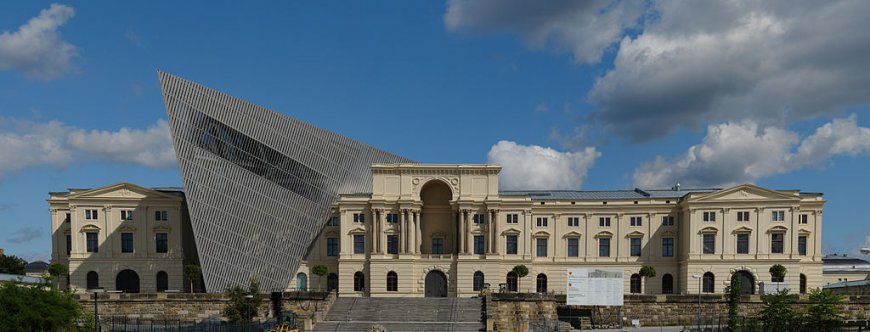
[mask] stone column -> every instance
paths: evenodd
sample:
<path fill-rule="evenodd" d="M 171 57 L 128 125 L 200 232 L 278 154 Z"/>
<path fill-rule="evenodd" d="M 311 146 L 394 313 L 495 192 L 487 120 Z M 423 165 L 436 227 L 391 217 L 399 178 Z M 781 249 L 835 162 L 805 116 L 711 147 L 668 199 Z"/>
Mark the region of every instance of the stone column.
<path fill-rule="evenodd" d="M 467 240 L 468 234 L 468 212 L 467 208 L 466 210 L 462 210 L 460 233 L 461 241 L 461 253 L 466 254 L 468 253 L 468 238 Z"/>
<path fill-rule="evenodd" d="M 498 241 L 497 228 L 498 230 L 497 210 L 490 210 L 490 216 L 489 220 L 490 234 L 489 245 L 490 243 L 489 249 L 490 247 L 489 253 L 493 254 L 497 253 Z"/>
<path fill-rule="evenodd" d="M 377 232 L 376 236 L 377 246 L 377 253 L 384 253 L 385 251 L 384 241 L 383 237 L 384 221 L 385 216 L 384 215 L 385 210 L 381 209 L 378 209 L 377 216 Z"/>
<path fill-rule="evenodd" d="M 398 253 L 406 253 L 405 247 L 406 241 L 406 230 L 407 228 L 405 224 L 406 218 L 405 220 L 405 215 L 404 210 L 400 209 L 399 214 L 399 220 L 398 224 L 399 228 L 399 233 Z"/>
<path fill-rule="evenodd" d="M 417 217 L 418 214 L 416 210 L 410 210 L 411 223 L 411 227 L 410 232 L 411 232 L 410 253 L 415 255 L 419 249 L 418 238 L 419 240 L 418 229 L 419 229 Z"/>

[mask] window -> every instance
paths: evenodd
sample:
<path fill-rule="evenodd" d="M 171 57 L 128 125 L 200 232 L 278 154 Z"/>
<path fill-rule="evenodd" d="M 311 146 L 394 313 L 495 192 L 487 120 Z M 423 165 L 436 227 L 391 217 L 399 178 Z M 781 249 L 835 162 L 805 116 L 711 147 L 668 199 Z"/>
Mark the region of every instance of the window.
<path fill-rule="evenodd" d="M 507 214 L 506 217 L 507 217 L 506 222 L 509 224 L 518 224 L 518 214 Z"/>
<path fill-rule="evenodd" d="M 662 256 L 665 257 L 673 257 L 674 255 L 674 238 L 668 237 L 664 237 L 666 238 L 662 238 Z"/>
<path fill-rule="evenodd" d="M 334 290 L 338 290 L 338 284 L 339 286 L 338 279 L 338 275 L 334 273 L 330 273 L 327 277 L 327 291 L 330 292 Z"/>
<path fill-rule="evenodd" d="M 807 254 L 807 236 L 798 236 L 798 252 L 800 256 L 806 256 Z"/>
<path fill-rule="evenodd" d="M 167 253 L 168 251 L 168 234 L 166 233 L 156 233 L 156 252 L 159 253 Z"/>
<path fill-rule="evenodd" d="M 775 233 L 771 234 L 771 253 L 777 253 L 782 254 L 784 251 L 784 234 L 782 233 Z"/>
<path fill-rule="evenodd" d="M 354 213 L 353 216 L 353 222 L 358 223 L 364 223 L 365 221 L 365 214 L 361 213 Z"/>
<path fill-rule="evenodd" d="M 162 210 L 164 211 L 155 211 L 155 220 L 158 221 L 168 221 L 169 219 L 168 211 Z"/>
<path fill-rule="evenodd" d="M 579 227 L 580 223 L 579 220 L 581 219 L 578 217 L 569 217 L 567 218 L 568 222 L 568 226 L 571 227 Z"/>
<path fill-rule="evenodd" d="M 599 218 L 599 226 L 602 227 L 610 227 L 611 223 L 611 218 L 609 217 L 603 217 Z"/>
<path fill-rule="evenodd" d="M 486 219 L 486 215 L 484 214 L 474 214 L 473 217 L 473 223 L 476 224 L 484 224 Z"/>
<path fill-rule="evenodd" d="M 479 271 L 476 271 L 473 275 L 473 290 L 475 291 L 479 291 L 483 289 L 483 287 L 485 280 L 483 272 Z"/>
<path fill-rule="evenodd" d="M 749 212 L 747 211 L 738 211 L 737 214 L 737 221 L 742 222 L 746 222 L 750 221 Z"/>
<path fill-rule="evenodd" d="M 93 271 L 91 271 L 87 273 L 86 278 L 86 288 L 89 289 L 94 289 L 99 287 L 99 278 L 97 272 Z"/>
<path fill-rule="evenodd" d="M 95 209 L 88 209 L 84 211 L 85 213 L 85 219 L 88 220 L 94 220 L 98 219 L 98 211 Z"/>
<path fill-rule="evenodd" d="M 483 255 L 485 250 L 484 237 L 485 236 L 479 235 L 475 235 L 473 238 L 474 249 L 474 254 L 477 255 Z"/>
<path fill-rule="evenodd" d="M 740 254 L 749 254 L 749 234 L 737 234 L 737 253 Z"/>
<path fill-rule="evenodd" d="M 599 238 L 599 256 L 602 257 L 610 257 L 610 238 Z"/>
<path fill-rule="evenodd" d="M 662 225 L 665 226 L 674 226 L 674 217 L 672 216 L 663 216 L 662 219 Z"/>
<path fill-rule="evenodd" d="M 716 221 L 716 212 L 703 212 L 703 221 L 710 221 L 708 222 Z"/>
<path fill-rule="evenodd" d="M 567 241 L 568 249 L 568 257 L 579 257 L 579 239 L 577 238 L 568 238 Z"/>
<path fill-rule="evenodd" d="M 390 254 L 398 254 L 399 240 L 398 235 L 387 235 L 387 253 Z"/>
<path fill-rule="evenodd" d="M 630 226 L 642 226 L 642 217 L 630 217 Z"/>
<path fill-rule="evenodd" d="M 71 236 L 72 235 L 68 234 L 66 236 L 66 250 L 67 256 L 70 256 L 71 252 L 72 243 Z"/>
<path fill-rule="evenodd" d="M 122 248 L 122 252 L 125 253 L 130 253 L 134 252 L 133 239 L 133 233 L 121 233 Z"/>
<path fill-rule="evenodd" d="M 806 214 L 800 214 L 798 219 L 799 224 L 808 224 L 808 215 Z"/>
<path fill-rule="evenodd" d="M 664 274 L 662 278 L 662 293 L 665 294 L 673 294 L 674 290 L 673 282 L 673 278 L 671 274 Z"/>
<path fill-rule="evenodd" d="M 363 272 L 358 271 L 354 273 L 354 291 L 360 292 L 365 290 L 365 278 Z"/>
<path fill-rule="evenodd" d="M 783 221 L 785 220 L 785 216 L 784 212 L 786 211 L 779 210 L 777 211 L 772 211 L 772 216 L 771 214 L 772 219 L 770 220 L 775 221 Z"/>
<path fill-rule="evenodd" d="M 517 240 L 518 236 L 516 235 L 507 235 L 506 238 L 506 252 L 507 254 L 516 255 L 517 253 Z"/>
<path fill-rule="evenodd" d="M 543 293 L 547 292 L 547 276 L 542 273 L 537 275 L 536 282 L 536 292 L 541 293 Z"/>
<path fill-rule="evenodd" d="M 398 287 L 398 278 L 396 272 L 392 271 L 391 271 L 387 273 L 386 282 L 386 290 L 389 292 L 396 292 Z"/>
<path fill-rule="evenodd" d="M 156 276 L 156 289 L 158 292 L 162 292 L 168 290 L 168 275 L 167 273 L 163 271 L 159 271 Z"/>
<path fill-rule="evenodd" d="M 715 276 L 710 272 L 706 272 L 703 276 L 703 282 L 702 289 L 704 293 L 714 293 L 715 291 Z"/>
<path fill-rule="evenodd" d="M 516 274 L 512 271 L 509 271 L 506 277 L 506 280 L 508 291 L 512 291 L 516 292 L 518 288 L 517 283 L 518 279 Z"/>
<path fill-rule="evenodd" d="M 328 226 L 340 226 L 340 218 L 338 217 L 332 217 L 328 220 L 327 225 Z"/>
<path fill-rule="evenodd" d="M 94 232 L 87 232 L 86 235 L 86 246 L 87 252 L 97 253 L 98 251 L 98 233 Z"/>
<path fill-rule="evenodd" d="M 131 210 L 121 210 L 121 221 L 131 221 L 134 219 L 133 216 L 133 211 Z"/>
<path fill-rule="evenodd" d="M 444 252 L 444 239 L 442 238 L 433 238 L 432 241 L 432 253 L 435 254 L 443 254 Z"/>
<path fill-rule="evenodd" d="M 64 221 L 66 223 L 70 223 L 71 221 L 71 215 L 70 213 L 66 213 Z"/>
<path fill-rule="evenodd" d="M 630 278 L 630 293 L 635 294 L 640 294 L 641 292 L 641 277 L 637 274 L 632 274 Z"/>
<path fill-rule="evenodd" d="M 631 238 L 629 239 L 630 245 L 630 256 L 638 257 L 641 256 L 642 248 L 641 250 L 641 245 L 642 239 L 638 237 L 634 237 L 636 238 Z"/>
<path fill-rule="evenodd" d="M 547 227 L 548 225 L 548 218 L 546 217 L 538 217 L 537 220 L 537 227 Z"/>
<path fill-rule="evenodd" d="M 308 287 L 307 288 L 308 280 L 307 275 L 304 273 L 298 273 L 296 277 L 296 290 L 299 291 L 307 291 Z"/>
<path fill-rule="evenodd" d="M 386 215 L 386 222 L 389 223 L 398 223 L 399 221 L 399 214 L 390 213 Z"/>
<path fill-rule="evenodd" d="M 354 254 L 364 254 L 365 252 L 365 235 L 354 235 L 353 238 L 354 250 Z"/>
<path fill-rule="evenodd" d="M 806 275 L 802 274 L 800 274 L 799 279 L 799 290 L 800 294 L 806 294 L 807 290 L 807 279 Z"/>
<path fill-rule="evenodd" d="M 340 250 L 338 238 L 327 238 L 327 256 L 338 256 Z"/>
<path fill-rule="evenodd" d="M 703 254 L 714 254 L 715 252 L 715 234 L 703 234 Z"/>
<path fill-rule="evenodd" d="M 537 257 L 547 257 L 547 249 L 548 239 L 546 238 L 540 238 L 536 239 L 536 246 L 537 248 L 536 253 Z"/>

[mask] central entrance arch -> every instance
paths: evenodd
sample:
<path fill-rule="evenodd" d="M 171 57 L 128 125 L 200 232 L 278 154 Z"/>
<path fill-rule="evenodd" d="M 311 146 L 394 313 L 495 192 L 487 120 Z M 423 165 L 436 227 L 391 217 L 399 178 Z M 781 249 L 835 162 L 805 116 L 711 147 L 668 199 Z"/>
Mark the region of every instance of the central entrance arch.
<path fill-rule="evenodd" d="M 421 212 L 420 234 L 416 234 L 420 237 L 420 253 L 425 254 L 453 254 L 456 243 L 455 235 L 457 224 L 454 222 L 453 209 L 450 204 L 453 194 L 452 190 L 446 182 L 438 179 L 434 179 L 425 183 L 420 190 L 420 198 L 422 203 Z"/>
<path fill-rule="evenodd" d="M 425 281 L 425 297 L 447 297 L 448 291 L 447 277 L 442 271 L 434 270 L 429 272 L 426 276 Z"/>
<path fill-rule="evenodd" d="M 749 271 L 742 270 L 735 273 L 734 278 L 740 281 L 741 293 L 745 295 L 751 294 L 755 294 L 755 280 L 753 276 Z"/>
<path fill-rule="evenodd" d="M 122 271 L 117 275 L 116 280 L 116 290 L 121 291 L 127 293 L 139 293 L 140 289 L 140 282 L 138 274 L 131 270 L 127 269 Z"/>

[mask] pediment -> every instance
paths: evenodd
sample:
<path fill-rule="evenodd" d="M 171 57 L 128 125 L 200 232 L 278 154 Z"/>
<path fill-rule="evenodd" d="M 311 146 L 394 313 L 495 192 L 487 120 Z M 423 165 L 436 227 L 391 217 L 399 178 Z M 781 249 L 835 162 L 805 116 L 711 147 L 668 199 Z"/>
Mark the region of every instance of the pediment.
<path fill-rule="evenodd" d="M 597 233 L 595 236 L 595 238 L 606 238 L 614 236 L 612 235 L 614 234 L 608 231 L 604 231 Z"/>
<path fill-rule="evenodd" d="M 533 237 L 549 237 L 550 235 L 550 233 L 546 231 L 542 230 L 533 234 Z"/>
<path fill-rule="evenodd" d="M 709 233 L 717 233 L 719 230 L 717 228 L 710 226 L 708 227 L 706 227 L 700 230 L 699 231 L 700 234 Z"/>
<path fill-rule="evenodd" d="M 802 228 L 798 230 L 798 234 L 801 235 L 810 235 L 812 231 Z"/>
<path fill-rule="evenodd" d="M 136 228 L 132 226 L 122 226 L 118 228 L 118 231 L 125 232 L 135 232 L 136 230 Z"/>
<path fill-rule="evenodd" d="M 734 231 L 731 232 L 735 234 L 742 233 L 751 233 L 753 230 L 751 228 L 744 226 L 732 230 Z"/>
<path fill-rule="evenodd" d="M 778 226 L 780 225 L 769 228 L 767 231 L 767 233 L 772 233 L 787 232 L 788 230 L 788 228 L 781 226 Z"/>
<path fill-rule="evenodd" d="M 94 224 L 86 224 L 80 228 L 80 232 L 84 233 L 85 232 L 93 231 L 97 231 L 97 232 L 101 230 L 100 227 Z"/>
<path fill-rule="evenodd" d="M 575 231 L 571 231 L 563 235 L 563 238 L 578 238 L 582 236 L 583 235 Z"/>
<path fill-rule="evenodd" d="M 515 228 L 509 228 L 500 233 L 503 235 L 511 235 L 520 234 L 521 232 L 521 231 Z"/>
<path fill-rule="evenodd" d="M 791 194 L 764 188 L 751 184 L 743 184 L 737 186 L 710 193 L 695 197 L 692 201 L 704 202 L 717 201 L 733 201 L 772 200 L 799 200 L 800 198 Z"/>
<path fill-rule="evenodd" d="M 331 230 L 324 232 L 324 235 L 331 236 L 335 236 L 339 235 L 339 232 L 335 230 Z"/>
<path fill-rule="evenodd" d="M 678 234 L 675 231 L 671 230 L 666 230 L 661 233 L 661 236 L 675 236 Z"/>
<path fill-rule="evenodd" d="M 641 237 L 643 237 L 645 234 L 639 231 L 634 231 L 627 234 L 626 233 L 626 238 Z"/>
<path fill-rule="evenodd" d="M 355 234 L 366 233 L 366 231 L 364 228 L 360 227 L 356 227 L 351 229 L 348 231 L 348 234 Z"/>
<path fill-rule="evenodd" d="M 153 232 L 157 233 L 158 232 L 165 233 L 169 233 L 171 230 L 171 228 L 167 226 L 157 226 L 153 228 Z"/>
<path fill-rule="evenodd" d="M 179 199 L 181 198 L 169 195 L 133 184 L 125 182 L 114 184 L 81 192 L 70 196 L 71 199 L 85 199 L 89 198 L 100 199 L 127 199 L 136 200 L 148 198 L 169 199 Z"/>

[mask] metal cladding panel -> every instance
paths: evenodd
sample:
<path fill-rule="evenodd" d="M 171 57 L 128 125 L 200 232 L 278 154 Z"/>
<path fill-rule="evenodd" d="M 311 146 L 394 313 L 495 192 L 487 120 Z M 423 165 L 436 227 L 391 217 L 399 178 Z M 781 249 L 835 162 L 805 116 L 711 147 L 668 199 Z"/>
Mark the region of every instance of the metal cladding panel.
<path fill-rule="evenodd" d="M 247 284 L 252 277 L 260 281 L 263 290 L 283 290 L 294 275 L 309 246 L 319 233 L 330 215 L 330 208 L 340 194 L 371 192 L 372 178 L 370 167 L 372 163 L 409 163 L 413 161 L 383 151 L 170 74 L 158 72 L 181 176 L 183 180 L 193 233 L 207 289 L 212 292 L 222 292 L 227 286 Z"/>

